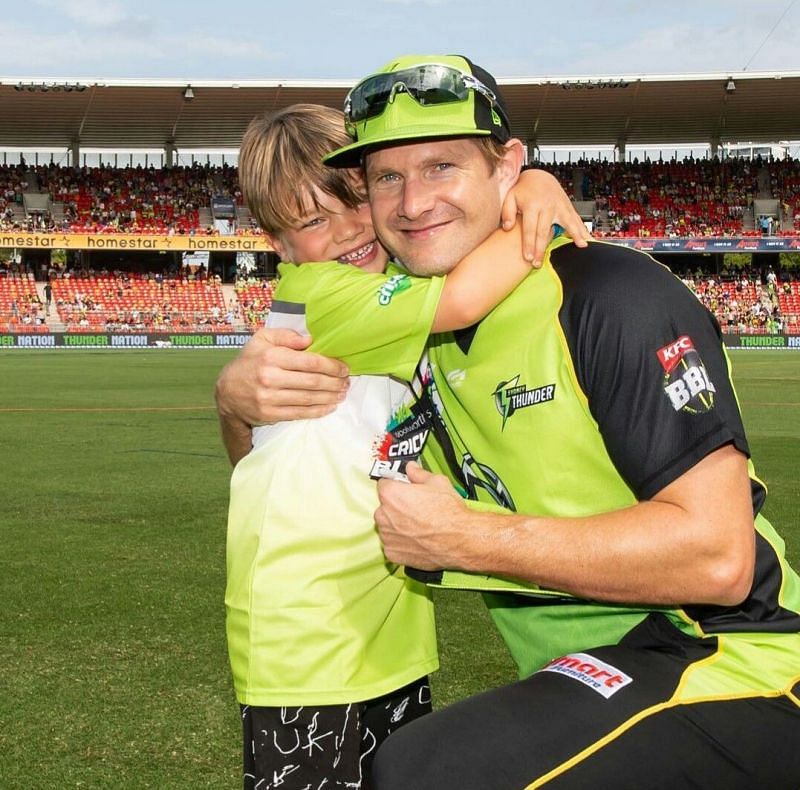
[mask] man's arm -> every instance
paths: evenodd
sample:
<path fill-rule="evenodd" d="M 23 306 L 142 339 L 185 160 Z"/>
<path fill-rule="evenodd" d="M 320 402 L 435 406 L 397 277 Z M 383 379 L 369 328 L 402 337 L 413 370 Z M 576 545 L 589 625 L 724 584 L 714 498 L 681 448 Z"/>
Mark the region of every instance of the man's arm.
<path fill-rule="evenodd" d="M 248 342 L 240 354 L 222 370 L 214 388 L 223 441 L 232 464 L 236 463 L 251 450 L 251 426 L 286 420 L 320 417 L 332 412 L 345 396 L 349 383 L 347 366 L 340 361 L 305 351 L 312 339 L 286 329 L 260 329 Z"/>
<path fill-rule="evenodd" d="M 424 569 L 456 569 L 511 577 L 569 593 L 582 598 L 622 603 L 659 605 L 694 604 L 736 605 L 747 596 L 753 580 L 755 545 L 750 487 L 745 456 L 729 444 L 714 451 L 650 499 L 625 509 L 583 518 L 555 518 L 530 515 L 479 513 L 469 510 L 446 479 L 413 466 L 409 469 L 410 484 L 387 480 L 379 481 L 380 507 L 375 515 L 388 560 Z"/>

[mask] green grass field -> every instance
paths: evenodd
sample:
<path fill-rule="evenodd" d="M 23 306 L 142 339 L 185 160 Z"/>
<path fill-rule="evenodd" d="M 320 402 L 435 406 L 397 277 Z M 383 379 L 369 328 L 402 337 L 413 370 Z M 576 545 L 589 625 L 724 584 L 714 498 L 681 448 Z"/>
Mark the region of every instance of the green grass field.
<path fill-rule="evenodd" d="M 229 468 L 220 445 L 212 402 L 213 380 L 230 353 L 207 351 L 0 352 L 0 601 L 0 788 L 240 788 L 239 722 L 228 670 L 224 634 L 224 540 Z M 735 379 L 759 473 L 771 485 L 767 513 L 787 540 L 790 558 L 800 564 L 800 498 L 795 477 L 800 454 L 800 355 L 787 352 L 741 352 L 734 355 Z M 514 678 L 512 666 L 478 599 L 453 592 L 437 597 L 443 668 L 435 679 L 434 694 L 439 705 Z"/>

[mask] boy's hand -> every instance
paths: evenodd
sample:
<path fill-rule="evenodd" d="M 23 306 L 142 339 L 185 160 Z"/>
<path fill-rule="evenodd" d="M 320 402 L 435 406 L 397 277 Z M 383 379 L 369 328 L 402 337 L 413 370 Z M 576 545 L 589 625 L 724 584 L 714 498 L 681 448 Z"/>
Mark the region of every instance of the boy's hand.
<path fill-rule="evenodd" d="M 523 256 L 537 268 L 542 265 L 544 254 L 553 234 L 552 224 L 560 224 L 578 247 L 585 247 L 591 236 L 583 221 L 577 213 L 572 202 L 555 177 L 543 170 L 525 170 L 506 198 L 502 208 L 502 227 L 507 230 L 514 226 L 518 215 L 522 215 L 522 234 Z"/>

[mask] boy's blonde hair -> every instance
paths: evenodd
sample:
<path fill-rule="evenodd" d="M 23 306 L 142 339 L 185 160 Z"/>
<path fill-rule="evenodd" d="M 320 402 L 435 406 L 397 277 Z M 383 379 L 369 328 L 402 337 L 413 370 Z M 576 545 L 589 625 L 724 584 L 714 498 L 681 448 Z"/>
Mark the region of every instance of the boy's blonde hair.
<path fill-rule="evenodd" d="M 351 170 L 331 168 L 321 164 L 324 155 L 351 141 L 345 131 L 343 113 L 331 108 L 310 104 L 296 104 L 275 112 L 262 115 L 252 120 L 243 136 L 239 159 L 239 184 L 250 211 L 264 231 L 277 234 L 295 225 L 307 208 L 306 201 L 309 197 L 319 209 L 312 191 L 314 187 L 337 199 L 350 208 L 355 208 L 367 200 L 361 182 Z"/>

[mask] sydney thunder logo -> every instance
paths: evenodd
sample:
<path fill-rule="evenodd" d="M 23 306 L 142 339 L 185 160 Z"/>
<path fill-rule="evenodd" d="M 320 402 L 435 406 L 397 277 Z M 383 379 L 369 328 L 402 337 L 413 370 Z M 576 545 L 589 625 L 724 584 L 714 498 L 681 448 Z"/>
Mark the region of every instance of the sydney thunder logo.
<path fill-rule="evenodd" d="M 504 429 L 507 421 L 516 411 L 526 407 L 553 400 L 555 395 L 555 384 L 550 384 L 531 389 L 519 384 L 519 374 L 509 380 L 500 382 L 493 393 L 496 408 L 502 417 L 502 429 Z"/>

